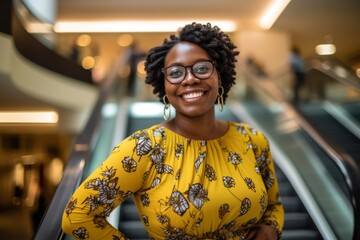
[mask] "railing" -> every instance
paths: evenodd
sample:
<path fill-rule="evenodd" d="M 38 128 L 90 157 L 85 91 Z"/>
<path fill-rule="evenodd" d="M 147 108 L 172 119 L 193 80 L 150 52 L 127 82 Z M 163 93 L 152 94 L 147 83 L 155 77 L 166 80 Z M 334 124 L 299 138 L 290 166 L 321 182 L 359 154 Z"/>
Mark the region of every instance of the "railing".
<path fill-rule="evenodd" d="M 77 80 L 91 84 L 94 84 L 91 71 L 83 68 L 83 67 L 67 58 L 54 51 L 54 46 L 56 39 L 56 34 L 54 33 L 50 24 L 41 22 L 24 6 L 20 0 L 14 0 L 13 3 L 12 26 L 11 31 L 16 48 L 22 55 L 31 61 L 43 67 L 52 71 Z M 32 31 L 33 27 L 31 26 L 37 26 L 37 31 Z"/>
<path fill-rule="evenodd" d="M 345 64 L 343 63 L 339 60 L 333 57 L 329 56 L 318 56 L 307 60 L 306 62 L 307 62 L 308 69 L 315 69 L 322 72 L 346 85 L 350 87 L 355 89 L 359 89 L 360 87 L 360 78 L 356 75 L 355 71 Z"/>
<path fill-rule="evenodd" d="M 35 234 L 33 239 L 37 240 L 60 239 L 62 238 L 63 234 L 61 227 L 62 214 L 69 199 L 75 190 L 79 185 L 84 173 L 84 169 L 92 154 L 97 137 L 99 132 L 99 128 L 102 122 L 101 112 L 104 104 L 110 95 L 117 76 L 118 64 L 115 64 L 110 74 L 101 85 L 99 97 L 86 125 L 82 132 L 75 141 L 73 149 L 65 168 L 63 176 L 55 192 L 52 200 Z"/>

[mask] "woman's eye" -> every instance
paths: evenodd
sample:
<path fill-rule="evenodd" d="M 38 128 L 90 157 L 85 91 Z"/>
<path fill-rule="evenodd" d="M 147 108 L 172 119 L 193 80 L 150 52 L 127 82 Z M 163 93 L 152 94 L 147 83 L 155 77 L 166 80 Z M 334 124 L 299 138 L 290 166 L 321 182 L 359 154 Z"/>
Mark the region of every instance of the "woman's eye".
<path fill-rule="evenodd" d="M 195 72 L 200 73 L 206 73 L 210 70 L 209 69 L 207 66 L 203 65 L 204 66 L 197 66 L 195 70 Z"/>
<path fill-rule="evenodd" d="M 183 72 L 183 71 L 180 70 L 182 69 L 172 69 L 170 70 L 168 75 L 171 77 L 175 78 L 181 76 L 182 76 Z"/>

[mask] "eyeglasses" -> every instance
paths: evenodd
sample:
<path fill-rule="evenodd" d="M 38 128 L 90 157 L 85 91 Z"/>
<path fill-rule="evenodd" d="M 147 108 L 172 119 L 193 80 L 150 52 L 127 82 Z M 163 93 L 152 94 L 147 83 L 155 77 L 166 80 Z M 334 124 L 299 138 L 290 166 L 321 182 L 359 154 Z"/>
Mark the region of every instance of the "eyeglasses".
<path fill-rule="evenodd" d="M 163 68 L 162 67 L 162 72 L 164 75 L 167 81 L 173 84 L 181 83 L 185 78 L 187 74 L 186 68 L 190 68 L 192 74 L 197 78 L 201 80 L 204 80 L 209 78 L 212 74 L 214 70 L 214 61 L 210 60 L 201 60 L 189 66 L 175 65 Z"/>

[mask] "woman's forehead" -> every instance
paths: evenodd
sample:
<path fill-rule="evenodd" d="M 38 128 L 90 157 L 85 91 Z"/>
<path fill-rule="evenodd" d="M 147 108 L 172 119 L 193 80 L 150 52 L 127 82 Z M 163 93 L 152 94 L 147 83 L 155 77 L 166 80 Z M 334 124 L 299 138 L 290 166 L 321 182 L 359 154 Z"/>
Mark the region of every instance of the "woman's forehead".
<path fill-rule="evenodd" d="M 177 63 L 181 63 L 192 62 L 197 59 L 209 59 L 209 54 L 202 48 L 198 45 L 194 43 L 188 42 L 180 42 L 173 46 L 169 51 L 166 56 L 165 61 L 165 65 L 170 64 Z"/>

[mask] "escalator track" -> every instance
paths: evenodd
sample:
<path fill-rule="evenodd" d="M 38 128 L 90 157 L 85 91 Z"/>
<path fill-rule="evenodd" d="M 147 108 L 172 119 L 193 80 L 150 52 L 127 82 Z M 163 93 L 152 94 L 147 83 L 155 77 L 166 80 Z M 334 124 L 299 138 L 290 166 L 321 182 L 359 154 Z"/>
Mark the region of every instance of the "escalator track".
<path fill-rule="evenodd" d="M 300 104 L 298 109 L 303 116 L 321 133 L 324 137 L 338 146 L 346 153 L 350 155 L 357 163 L 360 167 L 360 140 L 358 136 L 357 136 L 343 125 L 335 118 L 331 115 L 323 108 L 322 104 Z M 352 112 L 350 113 L 356 117 L 360 116 L 359 111 L 354 111 L 353 106 L 348 105 L 346 108 Z"/>

